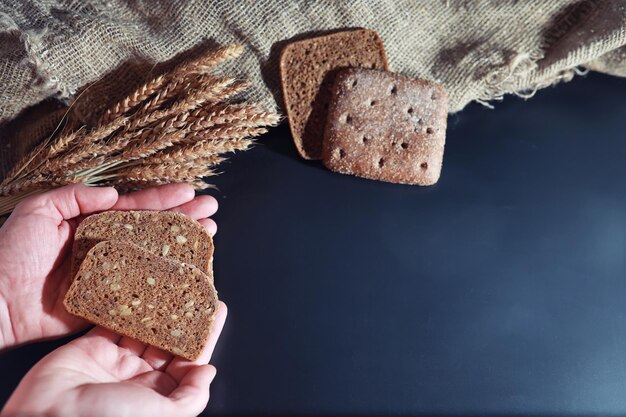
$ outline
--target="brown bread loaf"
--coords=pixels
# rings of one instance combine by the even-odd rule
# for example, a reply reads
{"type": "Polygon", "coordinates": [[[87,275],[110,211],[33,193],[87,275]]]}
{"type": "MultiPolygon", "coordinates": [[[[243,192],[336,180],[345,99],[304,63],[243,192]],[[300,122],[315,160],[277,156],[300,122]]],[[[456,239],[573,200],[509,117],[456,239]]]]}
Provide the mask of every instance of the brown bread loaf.
{"type": "Polygon", "coordinates": [[[200,223],[181,213],[162,211],[110,211],[89,216],[82,221],[76,231],[72,255],[72,278],[76,273],[85,255],[95,244],[107,240],[119,240],[133,243],[156,254],[197,266],[204,272],[212,275],[212,259],[214,249],[212,239],[206,230],[200,223]]]}
{"type": "Polygon", "coordinates": [[[406,184],[431,185],[437,182],[440,176],[443,158],[448,107],[446,91],[438,84],[424,80],[417,80],[387,72],[364,69],[345,69],[338,73],[333,89],[324,138],[323,162],[330,170],[377,180],[406,184]]]}
{"type": "Polygon", "coordinates": [[[159,256],[130,243],[105,241],[97,244],[88,252],[64,299],[65,308],[71,313],[116,332],[191,360],[197,359],[206,344],[218,306],[217,293],[208,275],[196,267],[159,256]]]}
{"type": "Polygon", "coordinates": [[[304,159],[321,159],[324,128],[329,98],[329,92],[333,82],[334,73],[338,69],[348,67],[357,67],[387,69],[387,62],[383,44],[376,32],[365,29],[353,29],[297,41],[286,45],[280,56],[280,72],[286,112],[294,142],[299,153],[304,159]]]}

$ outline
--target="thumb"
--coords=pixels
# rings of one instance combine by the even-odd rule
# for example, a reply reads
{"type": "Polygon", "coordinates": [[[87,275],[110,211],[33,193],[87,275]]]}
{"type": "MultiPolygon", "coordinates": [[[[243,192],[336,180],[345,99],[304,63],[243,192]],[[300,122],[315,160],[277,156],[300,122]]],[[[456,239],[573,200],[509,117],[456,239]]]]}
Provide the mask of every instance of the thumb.
{"type": "Polygon", "coordinates": [[[117,202],[118,196],[117,191],[112,187],[90,187],[83,184],[73,184],[56,189],[28,198],[19,204],[14,211],[14,215],[30,213],[35,213],[44,214],[53,218],[60,224],[62,221],[99,211],[110,209],[117,202]]]}
{"type": "Polygon", "coordinates": [[[183,378],[180,382],[178,387],[169,395],[169,399],[174,402],[177,408],[181,410],[181,415],[191,415],[195,416],[201,413],[206,407],[208,403],[210,395],[210,385],[216,375],[216,368],[211,365],[199,365],[190,370],[183,378]]]}

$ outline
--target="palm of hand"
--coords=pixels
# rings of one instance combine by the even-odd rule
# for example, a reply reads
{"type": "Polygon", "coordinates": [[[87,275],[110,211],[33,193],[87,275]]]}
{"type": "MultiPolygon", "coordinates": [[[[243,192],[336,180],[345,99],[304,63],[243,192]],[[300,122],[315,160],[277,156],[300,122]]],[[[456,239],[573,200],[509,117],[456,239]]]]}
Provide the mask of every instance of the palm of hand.
{"type": "Polygon", "coordinates": [[[56,350],[39,362],[25,377],[4,410],[8,416],[14,410],[22,412],[41,413],[48,415],[92,415],[96,409],[99,416],[113,416],[196,415],[204,409],[208,400],[210,383],[215,375],[215,369],[211,366],[202,364],[208,362],[225,321],[226,307],[220,303],[214,327],[205,350],[197,361],[193,362],[174,357],[170,354],[132,339],[119,336],[103,328],[95,328],[86,335],[56,350]],[[21,386],[27,386],[29,390],[20,390],[21,386]],[[39,399],[35,402],[28,400],[34,397],[39,399]]]}
{"type": "Polygon", "coordinates": [[[69,247],[74,226],[73,221],[60,220],[41,213],[41,209],[27,207],[8,220],[0,233],[0,255],[1,275],[6,278],[2,281],[1,292],[5,297],[12,319],[15,340],[28,340],[54,336],[77,330],[82,326],[83,322],[67,313],[61,303],[69,282],[69,247]],[[40,300],[40,302],[28,303],[28,310],[20,308],[14,304],[24,300],[40,300]],[[38,321],[36,326],[24,326],[34,320],[38,321]]]}

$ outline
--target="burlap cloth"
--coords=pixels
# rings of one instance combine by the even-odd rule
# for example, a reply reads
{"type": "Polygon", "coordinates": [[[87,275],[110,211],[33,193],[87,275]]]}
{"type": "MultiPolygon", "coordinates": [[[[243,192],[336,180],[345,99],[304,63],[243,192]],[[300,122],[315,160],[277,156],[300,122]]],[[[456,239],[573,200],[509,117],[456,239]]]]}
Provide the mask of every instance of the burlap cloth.
{"type": "Polygon", "coordinates": [[[396,72],[442,82],[449,92],[451,112],[457,112],[473,100],[489,105],[506,93],[530,95],[538,89],[572,77],[586,68],[621,76],[626,76],[626,0],[589,1],[553,0],[425,0],[352,0],[348,1],[276,0],[203,1],[190,0],[0,0],[0,160],[3,168],[56,125],[65,105],[72,103],[80,94],[74,108],[76,117],[91,123],[102,110],[144,80],[190,54],[218,45],[236,42],[245,44],[247,49],[242,57],[224,69],[251,80],[254,85],[249,97],[271,106],[282,104],[278,84],[277,59],[281,46],[290,39],[339,28],[364,27],[376,30],[385,44],[391,69],[396,72]]]}

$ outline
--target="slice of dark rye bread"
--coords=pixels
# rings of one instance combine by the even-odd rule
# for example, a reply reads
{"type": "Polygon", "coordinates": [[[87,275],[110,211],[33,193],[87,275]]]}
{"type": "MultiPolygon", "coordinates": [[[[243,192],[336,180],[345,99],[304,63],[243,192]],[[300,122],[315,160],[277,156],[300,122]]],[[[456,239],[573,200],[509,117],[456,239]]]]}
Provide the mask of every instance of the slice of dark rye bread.
{"type": "Polygon", "coordinates": [[[214,248],[212,239],[205,228],[199,223],[186,215],[180,213],[164,211],[109,211],[89,216],[82,221],[76,231],[72,254],[72,278],[76,273],[87,252],[97,243],[107,240],[118,240],[133,243],[156,254],[194,265],[210,275],[212,271],[212,261],[214,248]]]}
{"type": "Polygon", "coordinates": [[[324,127],[334,72],[338,69],[348,67],[361,67],[387,70],[388,66],[383,43],[375,31],[364,29],[351,29],[343,31],[307,39],[296,41],[285,46],[280,57],[280,74],[286,112],[294,142],[299,153],[304,159],[321,159],[324,127]]]}
{"type": "Polygon", "coordinates": [[[323,163],[331,170],[377,180],[406,184],[431,185],[437,182],[440,176],[443,158],[448,107],[446,90],[440,85],[426,80],[413,79],[388,72],[365,69],[344,69],[337,75],[329,110],[324,141],[323,163]]]}
{"type": "Polygon", "coordinates": [[[164,258],[130,243],[106,241],[97,244],[88,252],[64,299],[65,307],[70,313],[116,332],[167,351],[190,360],[196,360],[206,345],[218,306],[217,293],[209,276],[195,266],[164,258]]]}

